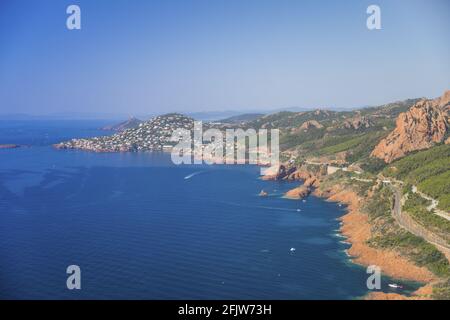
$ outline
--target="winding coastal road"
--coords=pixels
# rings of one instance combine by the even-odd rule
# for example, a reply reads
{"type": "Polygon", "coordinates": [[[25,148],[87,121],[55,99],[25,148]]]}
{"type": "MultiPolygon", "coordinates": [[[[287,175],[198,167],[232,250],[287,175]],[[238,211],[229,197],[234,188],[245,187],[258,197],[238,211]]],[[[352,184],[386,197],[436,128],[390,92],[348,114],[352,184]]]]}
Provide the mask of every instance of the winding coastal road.
{"type": "Polygon", "coordinates": [[[445,219],[450,221],[450,215],[446,212],[437,208],[438,204],[439,204],[438,200],[436,200],[427,195],[422,192],[420,192],[416,186],[412,186],[412,192],[417,194],[423,198],[431,202],[431,205],[427,207],[427,210],[445,219]]]}
{"type": "Polygon", "coordinates": [[[436,246],[437,249],[440,250],[450,261],[450,247],[447,241],[436,235],[422,226],[416,222],[408,215],[402,212],[402,193],[400,188],[391,183],[388,183],[392,190],[394,194],[394,205],[392,211],[392,215],[399,225],[411,233],[422,238],[428,242],[436,246]]]}

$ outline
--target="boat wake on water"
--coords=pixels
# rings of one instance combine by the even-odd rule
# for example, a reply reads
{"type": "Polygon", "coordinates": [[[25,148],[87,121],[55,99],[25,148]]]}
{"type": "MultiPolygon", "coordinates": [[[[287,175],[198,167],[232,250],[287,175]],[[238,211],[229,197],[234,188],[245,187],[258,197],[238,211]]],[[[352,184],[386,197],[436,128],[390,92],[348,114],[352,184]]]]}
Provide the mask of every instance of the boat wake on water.
{"type": "Polygon", "coordinates": [[[184,177],[184,180],[187,180],[191,178],[204,172],[205,171],[197,171],[199,172],[195,172],[188,175],[184,177]]]}
{"type": "Polygon", "coordinates": [[[294,212],[298,212],[298,209],[283,208],[279,207],[261,206],[250,206],[232,202],[220,201],[222,203],[228,205],[242,207],[251,208],[264,209],[268,210],[285,211],[294,212]]]}

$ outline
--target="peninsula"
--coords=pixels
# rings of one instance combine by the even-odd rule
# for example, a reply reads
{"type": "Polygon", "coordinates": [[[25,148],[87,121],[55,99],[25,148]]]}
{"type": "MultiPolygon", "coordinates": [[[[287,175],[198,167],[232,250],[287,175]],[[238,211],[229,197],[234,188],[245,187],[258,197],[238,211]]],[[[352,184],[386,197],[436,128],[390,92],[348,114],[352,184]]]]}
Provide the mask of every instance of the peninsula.
{"type": "Polygon", "coordinates": [[[19,148],[20,146],[16,144],[0,144],[0,149],[10,149],[19,148]]]}

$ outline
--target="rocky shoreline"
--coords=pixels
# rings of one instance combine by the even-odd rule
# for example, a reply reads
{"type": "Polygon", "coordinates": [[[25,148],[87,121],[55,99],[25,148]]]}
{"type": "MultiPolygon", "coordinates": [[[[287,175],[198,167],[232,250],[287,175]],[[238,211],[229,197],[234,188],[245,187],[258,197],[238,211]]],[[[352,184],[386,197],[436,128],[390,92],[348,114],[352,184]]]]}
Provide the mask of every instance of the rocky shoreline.
{"type": "Polygon", "coordinates": [[[0,149],[12,149],[19,148],[20,146],[16,144],[0,144],[0,149]]]}
{"type": "Polygon", "coordinates": [[[338,185],[330,189],[323,190],[319,188],[315,190],[314,195],[324,198],[328,201],[337,202],[347,205],[348,213],[341,217],[341,225],[340,232],[352,246],[347,251],[352,262],[363,266],[376,265],[380,267],[383,274],[387,275],[393,278],[424,283],[425,285],[413,293],[410,297],[395,293],[371,292],[364,298],[369,299],[379,300],[390,299],[429,299],[432,292],[431,283],[438,279],[425,267],[419,267],[395,251],[370,247],[367,242],[371,237],[371,226],[368,220],[368,216],[360,211],[363,199],[358,196],[354,191],[348,190],[338,185]]]}
{"type": "Polygon", "coordinates": [[[321,185],[321,176],[308,171],[303,168],[288,168],[288,165],[281,165],[278,171],[273,169],[269,170],[269,174],[263,177],[263,180],[283,180],[296,181],[300,180],[305,183],[287,192],[284,198],[293,199],[301,199],[307,196],[311,193],[316,196],[324,198],[328,201],[337,202],[347,206],[348,212],[340,218],[341,222],[340,232],[347,240],[351,246],[347,251],[352,262],[363,266],[376,265],[380,267],[384,275],[403,280],[419,282],[426,284],[410,296],[393,293],[375,292],[368,293],[365,299],[383,300],[388,299],[402,300],[407,299],[430,299],[432,291],[431,283],[437,280],[436,276],[431,273],[426,267],[419,267],[395,251],[370,247],[366,242],[372,237],[371,228],[367,214],[361,213],[361,204],[365,201],[353,191],[337,184],[327,188],[321,185]]]}
{"type": "Polygon", "coordinates": [[[285,198],[295,200],[302,199],[308,196],[319,184],[319,179],[313,174],[303,169],[298,169],[295,167],[287,165],[277,165],[279,166],[274,166],[267,169],[264,176],[261,178],[264,180],[279,180],[296,181],[300,180],[304,182],[301,185],[286,192],[284,196],[285,198]]]}

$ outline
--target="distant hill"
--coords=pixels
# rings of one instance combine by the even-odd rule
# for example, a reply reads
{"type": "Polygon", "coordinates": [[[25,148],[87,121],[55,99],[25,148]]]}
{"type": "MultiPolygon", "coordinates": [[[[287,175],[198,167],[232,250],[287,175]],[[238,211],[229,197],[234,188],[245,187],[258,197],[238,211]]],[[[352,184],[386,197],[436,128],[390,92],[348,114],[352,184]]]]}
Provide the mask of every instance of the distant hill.
{"type": "Polygon", "coordinates": [[[198,121],[217,121],[220,119],[226,118],[239,115],[240,113],[239,111],[231,110],[227,111],[209,111],[189,112],[184,114],[198,121]]]}
{"type": "MultiPolygon", "coordinates": [[[[435,135],[439,137],[423,147],[428,148],[448,138],[448,104],[442,102],[449,98],[447,93],[443,99],[439,101],[443,114],[433,111],[429,105],[433,105],[433,100],[410,99],[373,107],[343,111],[317,109],[317,110],[296,112],[290,111],[283,111],[265,115],[261,113],[250,113],[231,116],[222,120],[220,124],[212,122],[203,124],[205,130],[208,126],[220,129],[237,128],[269,129],[274,128],[280,130],[280,150],[285,154],[301,159],[313,160],[340,165],[358,164],[365,171],[378,172],[385,167],[387,161],[382,157],[374,157],[374,149],[387,138],[396,140],[395,135],[398,119],[403,118],[411,118],[415,111],[424,109],[429,110],[417,119],[413,118],[408,123],[412,125],[404,126],[405,132],[411,135],[408,139],[416,144],[422,141],[418,134],[422,134],[427,127],[431,130],[431,136],[435,135]]],[[[136,119],[115,126],[107,127],[108,130],[125,130],[118,134],[105,138],[92,139],[75,143],[64,143],[60,147],[100,150],[119,151],[159,150],[168,142],[167,138],[175,126],[189,127],[193,124],[194,118],[178,114],[168,114],[141,123],[136,119]]],[[[406,145],[400,142],[399,148],[394,149],[406,153],[419,149],[401,150],[406,145]]]]}
{"type": "Polygon", "coordinates": [[[243,114],[229,117],[221,120],[218,120],[217,122],[230,124],[246,122],[255,120],[265,115],[262,113],[246,113],[248,114],[243,114]]]}
{"type": "Polygon", "coordinates": [[[403,158],[392,163],[383,170],[384,174],[404,181],[412,185],[416,185],[420,190],[433,197],[439,200],[439,207],[443,210],[450,212],[450,145],[442,144],[426,150],[410,154],[403,158]]]}
{"type": "Polygon", "coordinates": [[[295,112],[291,111],[283,111],[261,116],[242,125],[244,128],[265,129],[275,128],[280,130],[280,149],[288,154],[294,155],[301,159],[309,159],[313,158],[337,164],[346,164],[358,162],[375,169],[385,166],[376,159],[371,159],[370,155],[377,144],[395,128],[395,121],[399,114],[408,110],[420,100],[418,99],[409,99],[383,105],[353,110],[340,111],[319,109],[310,111],[295,112]]]}
{"type": "Polygon", "coordinates": [[[110,131],[114,131],[119,132],[124,131],[124,130],[138,127],[143,121],[140,120],[134,117],[132,117],[126,121],[116,124],[103,127],[102,130],[110,131]]]}

